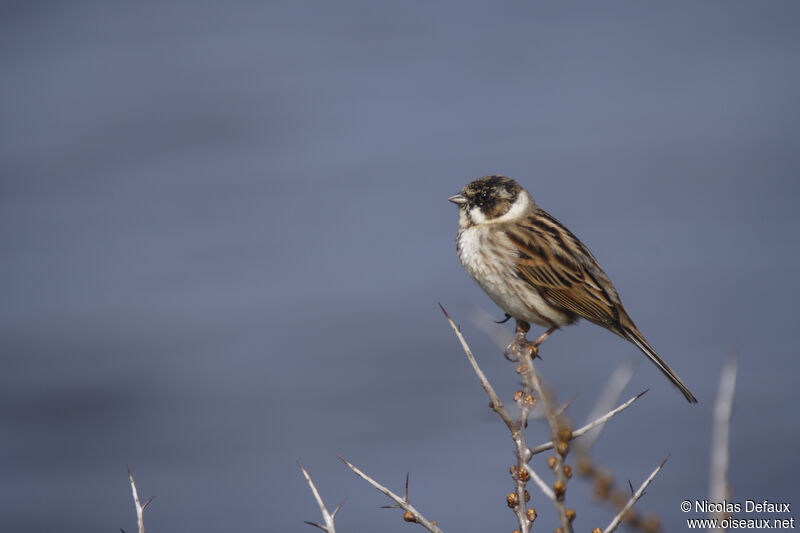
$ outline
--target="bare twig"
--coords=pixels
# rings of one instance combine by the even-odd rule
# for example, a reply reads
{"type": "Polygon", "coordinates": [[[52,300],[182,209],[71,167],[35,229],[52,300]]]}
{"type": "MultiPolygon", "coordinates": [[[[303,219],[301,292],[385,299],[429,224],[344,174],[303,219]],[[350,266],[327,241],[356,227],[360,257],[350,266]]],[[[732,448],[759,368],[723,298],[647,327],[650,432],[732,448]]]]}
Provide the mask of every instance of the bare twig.
{"type": "Polygon", "coordinates": [[[637,490],[633,493],[628,501],[619,513],[614,518],[610,524],[605,529],[603,533],[611,533],[615,531],[632,507],[643,495],[647,487],[661,469],[668,459],[670,455],[667,455],[657,468],[653,471],[637,490]]]}
{"type": "Polygon", "coordinates": [[[526,489],[528,477],[522,474],[526,471],[531,456],[526,441],[526,433],[527,421],[535,402],[529,387],[525,386],[523,391],[519,391],[514,395],[517,396],[518,414],[516,422],[511,430],[511,437],[515,445],[517,463],[512,470],[512,477],[515,489],[515,498],[507,501],[517,518],[521,533],[529,533],[534,516],[528,514],[527,503],[531,494],[526,489]]]}
{"type": "Polygon", "coordinates": [[[127,470],[132,490],[137,516],[137,525],[139,533],[145,533],[145,529],[143,521],[143,512],[153,499],[153,497],[150,498],[142,505],[139,498],[138,492],[133,475],[129,466],[127,466],[127,470]]]}
{"type": "MultiPolygon", "coordinates": [[[[582,427],[572,432],[572,440],[583,435],[598,426],[603,424],[611,418],[631,405],[648,391],[646,390],[641,393],[633,397],[624,403],[582,427]]],[[[531,454],[534,455],[553,448],[554,444],[552,440],[550,441],[539,445],[535,447],[531,448],[531,454]]]]}
{"type": "Polygon", "coordinates": [[[353,472],[366,481],[376,489],[395,501],[398,507],[406,511],[405,520],[417,523],[432,533],[443,533],[436,523],[425,518],[415,507],[411,505],[408,499],[407,488],[407,483],[405,497],[401,497],[376,481],[341,456],[338,456],[353,472]]]}
{"type": "MultiPolygon", "coordinates": [[[[604,414],[611,410],[617,403],[623,391],[633,377],[635,365],[631,363],[619,365],[612,373],[588,417],[586,423],[599,418],[604,414]]],[[[588,452],[596,441],[605,426],[601,425],[588,433],[580,442],[581,449],[588,452]]]]}
{"type": "Polygon", "coordinates": [[[329,513],[315,485],[307,471],[298,459],[297,463],[303,475],[307,481],[310,487],[314,497],[319,506],[324,522],[325,526],[305,520],[305,523],[323,530],[328,533],[335,533],[335,526],[334,521],[336,515],[341,508],[345,500],[342,500],[333,512],[334,513],[329,513]]]}
{"type": "MultiPolygon", "coordinates": [[[[563,429],[556,412],[537,372],[532,358],[528,358],[526,362],[530,370],[524,377],[529,384],[536,392],[551,431],[551,439],[554,443],[563,429]]],[[[554,489],[558,486],[563,490],[559,491],[553,490],[556,496],[553,502],[559,516],[563,533],[573,533],[572,524],[566,512],[566,507],[564,503],[564,493],[568,479],[564,471],[564,455],[556,452],[554,472],[556,477],[554,489]]]]}
{"type": "Polygon", "coordinates": [[[439,305],[447,320],[457,337],[472,367],[480,382],[490,399],[492,408],[501,418],[508,428],[512,431],[514,430],[514,423],[510,415],[485,375],[479,366],[474,356],[464,338],[460,330],[455,324],[441,303],[439,305]]]}
{"type": "MultiPolygon", "coordinates": [[[[458,339],[474,371],[491,401],[490,406],[501,418],[509,430],[516,449],[517,464],[512,466],[511,472],[514,483],[514,492],[508,495],[507,502],[517,518],[520,533],[529,533],[535,514],[526,507],[530,494],[526,489],[528,478],[525,471],[530,458],[530,453],[527,446],[525,430],[530,413],[536,401],[531,394],[532,390],[527,383],[523,380],[525,390],[516,392],[515,398],[518,406],[518,413],[515,421],[500,400],[491,384],[479,366],[460,330],[454,323],[443,306],[439,304],[441,309],[458,339]]],[[[517,368],[520,373],[527,372],[525,365],[521,365],[517,368]]]]}
{"type": "MultiPolygon", "coordinates": [[[[730,457],[729,451],[730,431],[730,425],[737,374],[738,362],[733,358],[726,362],[721,372],[716,400],[714,405],[711,455],[709,500],[713,502],[721,502],[731,495],[727,477],[730,457]]],[[[713,513],[716,518],[720,519],[725,517],[725,512],[713,513]]],[[[723,531],[719,528],[712,531],[723,531]]]]}
{"type": "Polygon", "coordinates": [[[551,487],[547,485],[545,481],[537,474],[529,464],[523,465],[533,480],[544,494],[547,497],[551,500],[555,500],[555,495],[551,487]]]}
{"type": "Polygon", "coordinates": [[[439,303],[439,307],[455,333],[471,365],[483,388],[489,396],[489,400],[492,402],[491,407],[503,420],[508,428],[513,431],[514,427],[514,422],[497,394],[486,376],[476,360],[459,328],[455,324],[443,305],[439,303]]]}
{"type": "MultiPolygon", "coordinates": [[[[575,450],[578,456],[578,471],[581,476],[590,480],[595,490],[595,497],[600,501],[608,504],[613,507],[616,514],[625,506],[634,490],[615,487],[613,478],[608,471],[597,467],[590,456],[590,450],[610,417],[619,413],[647,392],[646,390],[616,408],[609,411],[618,400],[623,390],[629,382],[634,369],[633,364],[624,364],[615,369],[591,412],[586,425],[573,433],[577,436],[583,434],[583,438],[576,441],[575,450]]],[[[656,516],[642,517],[634,509],[630,509],[625,516],[626,524],[631,528],[651,532],[659,530],[659,522],[656,516]]]]}

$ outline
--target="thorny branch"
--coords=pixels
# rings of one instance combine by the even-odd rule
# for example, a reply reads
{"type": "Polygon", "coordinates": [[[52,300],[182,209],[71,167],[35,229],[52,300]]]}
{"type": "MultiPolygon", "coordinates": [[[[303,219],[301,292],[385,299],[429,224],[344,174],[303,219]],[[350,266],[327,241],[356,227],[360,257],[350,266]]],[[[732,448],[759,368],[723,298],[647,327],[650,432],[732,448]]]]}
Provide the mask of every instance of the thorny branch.
{"type": "MultiPolygon", "coordinates": [[[[580,436],[585,436],[579,443],[581,449],[587,452],[608,420],[627,408],[648,391],[646,390],[615,408],[613,408],[620,394],[632,377],[633,365],[621,365],[612,375],[604,391],[585,425],[574,431],[569,431],[568,423],[560,418],[572,400],[557,408],[544,409],[548,399],[547,392],[539,389],[537,395],[546,401],[541,403],[552,432],[557,427],[557,438],[530,449],[530,459],[534,455],[555,447],[566,453],[569,449],[568,442],[580,436]]],[[[562,492],[559,499],[554,492],[531,468],[527,473],[547,497],[555,502],[562,524],[561,530],[566,532],[570,530],[566,523],[570,522],[575,518],[574,510],[564,508],[562,492]]],[[[564,464],[562,454],[557,453],[555,457],[549,457],[549,463],[556,473],[557,477],[554,488],[559,492],[566,489],[565,481],[571,473],[570,467],[564,464]],[[562,472],[564,476],[558,476],[558,472],[562,472]]],[[[510,336],[498,329],[485,327],[487,314],[483,313],[475,320],[484,332],[494,338],[498,345],[505,346],[510,336]]],[[[522,375],[533,388],[537,377],[540,386],[542,382],[534,368],[527,377],[523,370],[522,375]]],[[[522,357],[522,346],[518,345],[514,353],[519,360],[528,361],[528,357],[522,357]]]]}
{"type": "MultiPolygon", "coordinates": [[[[536,516],[536,511],[532,508],[527,508],[527,503],[530,499],[530,494],[526,487],[527,482],[531,477],[529,463],[531,455],[526,442],[526,428],[530,412],[535,403],[529,383],[525,382],[524,390],[515,392],[515,400],[518,406],[518,415],[515,421],[511,417],[478,364],[460,330],[453,321],[443,306],[439,304],[441,309],[459,341],[474,371],[491,401],[490,406],[503,420],[510,432],[512,440],[515,444],[517,463],[511,467],[511,474],[514,481],[515,490],[507,496],[507,504],[513,511],[517,519],[521,533],[528,533],[536,516]]],[[[517,372],[524,372],[523,364],[519,366],[517,372]]],[[[534,473],[535,477],[541,480],[539,476],[534,473]]]]}
{"type": "MultiPolygon", "coordinates": [[[[582,427],[572,432],[571,438],[574,439],[583,435],[598,426],[602,425],[615,415],[627,408],[647,392],[647,390],[645,390],[614,409],[596,419],[582,427]]],[[[552,440],[534,447],[530,449],[532,456],[553,448],[554,445],[552,440]]]]}
{"type": "Polygon", "coordinates": [[[132,490],[137,517],[137,525],[138,533],[145,533],[145,529],[143,519],[143,511],[150,503],[154,497],[149,498],[143,505],[140,502],[138,492],[131,469],[127,465],[127,470],[132,490]]]}
{"type": "Polygon", "coordinates": [[[324,526],[319,524],[308,521],[304,522],[318,528],[328,533],[335,533],[335,526],[334,521],[336,515],[343,505],[345,500],[342,500],[333,512],[334,513],[329,513],[317,489],[310,476],[298,459],[297,463],[309,485],[315,499],[319,506],[322,516],[323,516],[324,526]]]}
{"type": "Polygon", "coordinates": [[[456,335],[469,361],[481,384],[489,397],[491,402],[490,407],[499,415],[510,431],[515,431],[515,424],[507,410],[499,398],[488,379],[479,366],[475,358],[461,332],[459,327],[457,327],[443,306],[439,304],[440,307],[451,327],[456,335]]]}
{"type": "MultiPolygon", "coordinates": [[[[616,512],[623,508],[628,501],[629,497],[622,489],[615,490],[613,478],[608,472],[594,465],[589,451],[604,429],[607,418],[599,415],[610,410],[618,400],[633,375],[633,364],[624,364],[615,369],[587,419],[586,427],[593,425],[576,444],[575,449],[578,456],[578,471],[581,476],[591,481],[595,491],[595,496],[598,500],[609,504],[615,508],[616,512]],[[595,426],[595,422],[601,422],[595,426]]],[[[657,515],[652,514],[645,516],[640,515],[632,507],[625,516],[626,525],[633,529],[639,529],[647,533],[655,533],[660,531],[660,521],[657,515]]],[[[615,415],[648,391],[646,389],[636,397],[613,410],[615,415]]]]}
{"type": "Polygon", "coordinates": [[[611,522],[602,533],[611,533],[616,530],[619,525],[633,506],[643,495],[647,487],[661,469],[668,459],[669,455],[662,461],[659,465],[648,477],[631,497],[622,509],[614,518],[611,522]]]}
{"type": "MultiPolygon", "coordinates": [[[[590,413],[587,417],[587,423],[602,418],[603,414],[612,411],[633,376],[635,364],[629,363],[624,363],[615,368],[608,380],[590,413]]],[[[605,419],[602,423],[587,432],[580,442],[580,449],[586,453],[591,449],[593,445],[599,437],[604,427],[605,419]]]]}
{"type": "Polygon", "coordinates": [[[442,533],[436,522],[426,519],[415,507],[410,504],[408,496],[408,477],[406,481],[404,497],[399,496],[373,479],[341,456],[339,457],[351,470],[378,490],[396,502],[396,506],[406,511],[404,515],[404,520],[417,523],[432,533],[442,533]]]}
{"type": "MultiPolygon", "coordinates": [[[[536,516],[535,509],[525,507],[530,497],[525,485],[532,480],[547,498],[553,501],[561,523],[560,532],[571,533],[575,512],[564,505],[564,496],[571,469],[564,461],[569,451],[569,441],[589,433],[587,449],[591,446],[605,422],[631,405],[644,394],[646,390],[613,409],[611,407],[630,378],[631,369],[615,372],[603,401],[599,402],[589,422],[572,432],[562,415],[571,402],[555,408],[532,361],[538,350],[529,348],[523,338],[528,329],[521,330],[523,342],[514,347],[514,353],[521,362],[517,367],[517,373],[522,377],[523,389],[516,392],[514,398],[518,408],[518,415],[513,418],[478,364],[460,329],[453,321],[443,306],[439,305],[460,343],[481,385],[490,399],[490,406],[498,415],[509,430],[516,449],[517,464],[510,467],[516,490],[507,496],[507,503],[516,515],[520,533],[529,533],[536,516]],[[538,402],[541,406],[551,432],[551,440],[532,448],[526,446],[526,430],[531,411],[538,402]],[[533,470],[529,463],[533,455],[555,448],[556,452],[548,461],[556,477],[552,488],[533,470]]],[[[404,520],[417,523],[432,533],[442,533],[436,522],[426,519],[409,501],[407,476],[403,498],[373,479],[344,458],[338,456],[352,471],[395,502],[391,507],[404,509],[404,520]]],[[[612,533],[628,514],[667,459],[665,458],[631,497],[603,533],[612,533]]],[[[333,519],[341,506],[341,502],[332,515],[328,513],[309,475],[298,461],[323,515],[325,526],[306,522],[330,533],[335,533],[333,519]]]]}
{"type": "Polygon", "coordinates": [[[531,358],[525,362],[531,370],[527,375],[530,385],[536,392],[551,431],[552,442],[558,442],[553,469],[556,479],[553,485],[553,491],[555,495],[554,503],[561,523],[562,531],[566,533],[572,533],[572,519],[574,519],[574,510],[570,515],[564,503],[564,498],[568,476],[566,475],[564,459],[568,453],[569,447],[568,443],[571,438],[571,432],[566,426],[562,425],[538,374],[531,358]]]}

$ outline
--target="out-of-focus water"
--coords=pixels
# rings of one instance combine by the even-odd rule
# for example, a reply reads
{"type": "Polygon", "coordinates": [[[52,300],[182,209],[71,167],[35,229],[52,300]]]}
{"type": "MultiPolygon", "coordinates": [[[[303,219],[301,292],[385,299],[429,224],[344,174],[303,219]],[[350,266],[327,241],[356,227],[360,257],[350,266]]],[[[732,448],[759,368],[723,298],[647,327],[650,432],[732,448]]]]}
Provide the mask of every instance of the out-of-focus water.
{"type": "MultiPolygon", "coordinates": [[[[135,531],[135,518],[124,465],[131,464],[143,497],[156,496],[145,517],[152,531],[310,531],[302,520],[319,521],[318,511],[294,461],[303,460],[331,508],[348,497],[338,521],[341,531],[406,531],[398,512],[377,509],[390,502],[358,480],[335,457],[339,453],[398,491],[410,470],[412,501],[447,531],[513,530],[513,517],[504,504],[513,449],[435,303],[441,301],[461,324],[483,367],[507,399],[516,387],[513,368],[470,317],[477,306],[502,316],[460,268],[453,249],[457,210],[445,200],[471,179],[492,172],[514,176],[588,244],[613,280],[640,328],[698,396],[701,404],[689,407],[650,364],[643,361],[625,395],[651,389],[638,405],[611,422],[595,448],[597,462],[613,469],[620,484],[638,483],[670,452],[672,457],[639,506],[660,513],[668,531],[685,529],[681,500],[707,497],[711,410],[721,363],[732,354],[740,355],[740,376],[733,422],[730,472],[734,499],[797,501],[796,338],[799,135],[798,6],[791,2],[696,2],[595,4],[341,3],[5,3],[0,14],[0,531],[135,531]]],[[[634,347],[595,326],[584,324],[556,334],[542,349],[542,371],[581,422],[616,364],[643,359],[634,347]]],[[[567,495],[582,530],[606,524],[614,513],[588,502],[588,486],[574,480],[567,495]]],[[[538,529],[551,530],[555,523],[550,504],[532,487],[538,529]]],[[[532,424],[531,441],[547,440],[545,427],[532,424]]]]}

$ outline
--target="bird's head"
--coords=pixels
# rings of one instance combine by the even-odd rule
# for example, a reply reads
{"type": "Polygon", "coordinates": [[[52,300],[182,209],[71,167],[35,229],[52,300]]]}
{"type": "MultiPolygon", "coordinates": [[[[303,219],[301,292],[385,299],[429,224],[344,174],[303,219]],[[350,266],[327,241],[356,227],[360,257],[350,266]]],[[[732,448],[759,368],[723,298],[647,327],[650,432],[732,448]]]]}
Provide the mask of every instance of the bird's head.
{"type": "Polygon", "coordinates": [[[491,175],[476,179],[466,185],[461,192],[447,199],[459,206],[461,219],[469,225],[474,225],[511,222],[525,216],[534,205],[532,197],[513,179],[497,175],[491,175]]]}

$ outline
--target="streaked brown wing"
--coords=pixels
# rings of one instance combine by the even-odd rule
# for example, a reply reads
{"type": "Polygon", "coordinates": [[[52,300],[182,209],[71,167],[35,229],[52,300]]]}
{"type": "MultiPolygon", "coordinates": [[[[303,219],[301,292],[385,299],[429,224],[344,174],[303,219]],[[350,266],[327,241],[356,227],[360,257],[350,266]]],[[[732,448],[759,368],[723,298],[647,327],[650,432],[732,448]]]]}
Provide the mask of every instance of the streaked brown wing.
{"type": "Polygon", "coordinates": [[[619,298],[609,279],[596,262],[593,256],[577,238],[555,219],[542,210],[538,210],[527,223],[509,227],[505,232],[520,252],[517,267],[520,277],[529,283],[549,303],[588,320],[613,329],[619,329],[619,298]]]}

